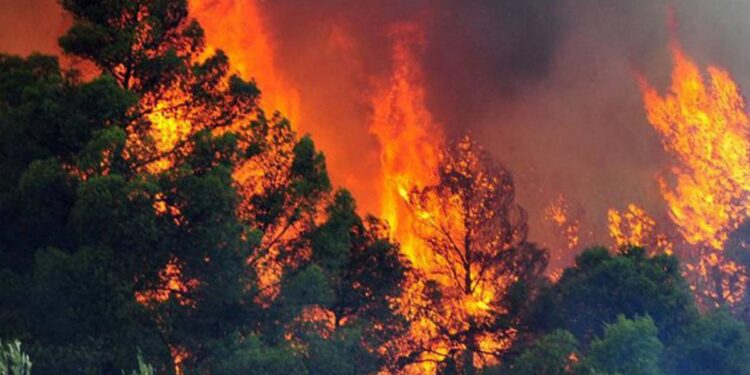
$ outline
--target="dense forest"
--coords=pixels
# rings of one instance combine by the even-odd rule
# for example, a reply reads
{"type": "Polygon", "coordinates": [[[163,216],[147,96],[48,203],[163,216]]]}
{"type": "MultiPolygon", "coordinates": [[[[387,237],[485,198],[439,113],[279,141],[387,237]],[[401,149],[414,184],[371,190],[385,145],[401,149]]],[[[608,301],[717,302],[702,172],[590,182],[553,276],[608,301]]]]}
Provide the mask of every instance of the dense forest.
{"type": "Polygon", "coordinates": [[[331,186],[324,157],[309,136],[299,135],[281,113],[268,115],[259,106],[263,88],[232,74],[224,53],[207,54],[202,27],[189,18],[185,0],[92,1],[62,0],[62,5],[75,21],[58,43],[68,56],[85,62],[95,74],[62,68],[56,56],[0,56],[0,262],[0,374],[246,374],[271,375],[420,374],[750,374],[750,338],[744,309],[698,305],[676,257],[635,246],[585,248],[558,277],[548,277],[549,251],[529,241],[525,211],[515,202],[513,176],[468,136],[455,139],[443,149],[436,184],[411,191],[407,201],[420,219],[415,230],[439,260],[430,274],[413,269],[388,231],[388,223],[374,216],[361,216],[350,192],[331,186]],[[430,327],[429,334],[412,330],[416,324],[430,327]],[[490,297],[474,302],[478,290],[490,297]]]}

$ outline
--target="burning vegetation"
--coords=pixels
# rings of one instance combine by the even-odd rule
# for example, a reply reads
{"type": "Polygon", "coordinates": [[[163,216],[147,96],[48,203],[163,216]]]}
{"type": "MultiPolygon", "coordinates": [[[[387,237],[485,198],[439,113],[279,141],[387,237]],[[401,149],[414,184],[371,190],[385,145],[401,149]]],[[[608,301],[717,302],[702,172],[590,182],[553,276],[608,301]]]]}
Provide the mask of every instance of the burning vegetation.
{"type": "Polygon", "coordinates": [[[676,163],[671,169],[675,181],[673,188],[662,176],[658,181],[669,210],[669,215],[683,238],[696,252],[697,264],[688,265],[688,269],[696,279],[694,288],[712,304],[721,305],[726,302],[734,306],[741,301],[747,279],[743,268],[723,254],[724,245],[730,235],[747,217],[750,169],[750,140],[748,136],[748,118],[745,101],[731,77],[725,70],[715,67],[709,67],[705,78],[694,62],[687,57],[676,42],[672,42],[671,50],[674,62],[671,86],[668,93],[663,97],[641,77],[640,82],[649,121],[662,136],[664,148],[673,155],[676,163]]]}
{"type": "Polygon", "coordinates": [[[519,286],[538,284],[547,263],[547,253],[527,241],[526,213],[514,201],[514,184],[509,172],[503,168],[494,164],[484,150],[467,136],[447,145],[441,157],[435,184],[412,190],[407,201],[416,218],[415,233],[421,240],[420,247],[426,265],[418,269],[417,283],[421,284],[424,301],[409,302],[416,328],[413,333],[420,346],[417,350],[420,355],[418,362],[437,362],[440,368],[460,368],[467,373],[475,373],[475,369],[498,363],[498,358],[508,349],[518,333],[514,318],[522,307],[518,305],[519,286]]]}
{"type": "MultiPolygon", "coordinates": [[[[72,26],[59,40],[65,55],[91,63],[91,78],[61,67],[54,56],[0,57],[0,170],[7,179],[0,184],[0,307],[0,338],[22,338],[28,346],[36,373],[117,374],[137,367],[166,374],[456,374],[659,374],[750,373],[747,282],[750,181],[750,119],[738,85],[724,69],[709,66],[705,75],[674,41],[672,82],[664,95],[642,75],[637,75],[647,119],[660,138],[671,165],[658,179],[668,221],[633,203],[605,211],[612,248],[590,247],[577,255],[572,265],[550,267],[550,250],[530,239],[529,215],[517,200],[517,180],[478,139],[439,122],[425,66],[435,14],[427,11],[388,23],[385,37],[388,62],[368,78],[361,100],[369,115],[362,119],[377,151],[376,195],[364,198],[381,217],[362,213],[353,195],[330,178],[328,162],[309,135],[299,135],[300,124],[318,116],[305,105],[303,92],[286,73],[260,1],[151,0],[100,2],[65,0],[60,3],[71,16],[72,26]]],[[[542,211],[566,253],[589,245],[584,211],[559,193],[542,211]]],[[[334,27],[329,41],[351,59],[361,51],[344,27],[334,27]]]]}

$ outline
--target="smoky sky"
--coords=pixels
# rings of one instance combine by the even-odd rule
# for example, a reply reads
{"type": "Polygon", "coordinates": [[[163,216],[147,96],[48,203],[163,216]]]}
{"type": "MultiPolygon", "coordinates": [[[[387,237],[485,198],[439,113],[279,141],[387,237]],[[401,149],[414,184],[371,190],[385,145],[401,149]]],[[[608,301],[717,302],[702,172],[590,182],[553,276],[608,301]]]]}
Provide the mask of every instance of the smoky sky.
{"type": "Polygon", "coordinates": [[[387,73],[391,62],[389,32],[393,25],[404,22],[419,23],[424,31],[425,42],[420,54],[424,71],[430,108],[442,124],[450,124],[447,129],[459,129],[468,123],[477,120],[490,98],[501,96],[511,99],[519,87],[542,80],[548,73],[563,27],[560,1],[528,1],[504,0],[460,2],[448,0],[362,1],[323,0],[319,1],[289,0],[285,1],[268,1],[263,3],[276,39],[281,42],[282,62],[296,60],[294,55],[307,48],[316,48],[332,27],[340,27],[360,46],[358,60],[369,74],[387,73]]]}
{"type": "Polygon", "coordinates": [[[559,39],[563,21],[559,11],[559,1],[492,1],[458,2],[445,0],[438,2],[440,10],[428,23],[426,52],[423,57],[428,79],[429,104],[442,124],[455,124],[459,128],[470,126],[482,114],[488,98],[502,97],[509,101],[513,99],[519,87],[533,84],[546,76],[559,39]]]}
{"type": "MultiPolygon", "coordinates": [[[[393,63],[391,55],[393,26],[405,22],[421,24],[425,41],[417,53],[425,81],[428,110],[450,136],[470,132],[504,165],[515,174],[518,201],[529,210],[533,239],[555,248],[563,241],[543,218],[544,207],[562,193],[581,222],[582,245],[607,242],[606,217],[607,208],[625,209],[630,202],[639,205],[660,222],[668,225],[667,211],[655,179],[667,173],[674,161],[663,151],[660,138],[647,121],[635,75],[641,74],[663,94],[670,82],[671,58],[668,46],[672,37],[703,70],[708,64],[724,67],[744,90],[750,90],[750,0],[488,0],[466,1],[440,0],[267,0],[259,2],[264,24],[274,45],[275,61],[280,71],[299,90],[303,114],[300,128],[310,133],[326,154],[335,183],[350,187],[368,211],[377,213],[376,185],[379,145],[368,129],[374,80],[389,76],[393,63]],[[677,23],[673,30],[667,25],[670,12],[677,23]]],[[[62,31],[63,17],[54,0],[0,0],[0,50],[20,53],[41,50],[54,53],[54,41],[62,31]]],[[[557,261],[568,262],[573,254],[556,254],[557,261]]]]}

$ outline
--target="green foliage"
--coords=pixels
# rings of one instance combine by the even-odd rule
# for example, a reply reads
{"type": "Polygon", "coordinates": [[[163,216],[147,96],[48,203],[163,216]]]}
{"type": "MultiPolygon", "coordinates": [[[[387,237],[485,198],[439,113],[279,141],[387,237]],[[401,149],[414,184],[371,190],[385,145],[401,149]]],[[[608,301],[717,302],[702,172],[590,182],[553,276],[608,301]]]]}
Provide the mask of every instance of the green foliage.
{"type": "Polygon", "coordinates": [[[662,374],[660,363],[663,346],[657,337],[658,329],[650,317],[637,317],[631,320],[620,315],[614,323],[604,325],[604,337],[593,340],[587,359],[587,364],[596,371],[615,374],[650,375],[662,374]]]}
{"type": "Polygon", "coordinates": [[[590,248],[579,255],[574,266],[565,270],[559,281],[544,292],[537,301],[535,314],[530,324],[535,327],[550,330],[557,328],[568,329],[585,344],[594,337],[602,334],[603,323],[614,322],[619,314],[630,317],[650,315],[660,330],[660,337],[665,338],[670,336],[680,327],[690,322],[697,314],[691,295],[683,278],[676,258],[667,255],[647,256],[643,248],[628,248],[614,255],[604,248],[590,248]]]}
{"type": "Polygon", "coordinates": [[[306,373],[329,366],[332,373],[354,373],[359,368],[373,370],[381,364],[373,350],[400,326],[388,300],[398,294],[406,269],[376,218],[361,219],[355,212],[354,200],[345,191],[332,196],[324,157],[309,137],[298,137],[287,120],[277,114],[269,119],[256,105],[260,93],[255,84],[230,75],[228,57],[219,50],[197,63],[204,50],[203,30],[189,18],[186,0],[91,1],[65,0],[60,3],[72,16],[72,26],[59,42],[65,52],[94,64],[104,74],[84,83],[77,72],[61,70],[56,58],[34,55],[26,59],[0,55],[0,197],[0,282],[0,334],[27,338],[39,374],[120,374],[121,369],[137,368],[140,373],[172,373],[172,348],[187,352],[186,370],[214,368],[268,369],[269,373],[306,373]],[[191,129],[168,150],[159,149],[151,131],[158,116],[190,124],[191,129]],[[293,330],[301,312],[314,305],[334,314],[336,329],[325,337],[305,323],[293,330]],[[283,270],[276,285],[281,293],[270,301],[257,281],[264,264],[283,270]],[[262,176],[236,180],[233,174],[244,169],[264,171],[262,176]],[[295,332],[299,347],[286,347],[284,333],[295,332]],[[154,367],[134,362],[137,346],[154,367]],[[154,161],[166,162],[169,168],[155,173],[154,161]],[[216,358],[225,353],[231,360],[224,368],[216,358]],[[255,337],[228,346],[231,337],[255,337]],[[335,370],[333,360],[345,366],[335,370]]]}
{"type": "Polygon", "coordinates": [[[132,359],[136,357],[136,347],[142,347],[150,353],[163,356],[168,352],[160,344],[159,333],[154,326],[149,326],[142,323],[147,317],[146,312],[132,297],[132,282],[123,276],[118,260],[110,249],[102,248],[82,248],[72,254],[53,248],[37,251],[30,299],[24,307],[29,313],[25,320],[29,327],[26,333],[31,337],[30,350],[37,364],[35,373],[40,374],[62,371],[73,374],[112,373],[117,369],[130,367],[132,359]]]}
{"type": "Polygon", "coordinates": [[[407,269],[406,263],[399,254],[399,249],[388,240],[386,231],[383,223],[372,217],[362,220],[356,213],[355,202],[348,191],[340,190],[334,195],[332,203],[326,208],[327,220],[310,235],[313,254],[313,261],[324,270],[335,294],[335,300],[327,305],[335,315],[336,323],[344,319],[364,318],[371,324],[391,322],[393,328],[393,313],[390,309],[388,299],[397,297],[401,292],[407,269]]]}
{"type": "Polygon", "coordinates": [[[382,364],[380,359],[361,344],[364,339],[363,331],[356,327],[348,326],[338,330],[330,337],[326,338],[313,334],[305,337],[305,341],[308,346],[308,352],[305,356],[304,362],[309,374],[351,375],[366,374],[375,374],[382,364]]]}
{"type": "Polygon", "coordinates": [[[338,191],[326,209],[326,221],[312,231],[309,236],[313,252],[310,260],[305,266],[287,274],[280,294],[272,310],[280,312],[275,315],[289,322],[295,338],[307,348],[304,362],[310,373],[351,374],[376,372],[384,363],[373,351],[405,329],[404,323],[391,308],[389,301],[400,293],[405,277],[406,267],[398,254],[398,249],[387,240],[380,222],[373,218],[364,221],[356,214],[354,201],[347,191],[338,191]],[[331,319],[316,323],[292,321],[302,310],[312,307],[322,309],[330,314],[331,319]]]}
{"type": "MultiPolygon", "coordinates": [[[[0,56],[0,131],[0,172],[4,176],[0,181],[0,219],[4,224],[0,229],[0,250],[13,268],[27,272],[33,263],[33,254],[36,249],[48,246],[67,248],[74,246],[72,237],[66,231],[66,221],[74,199],[77,180],[70,172],[79,162],[79,157],[89,145],[90,139],[108,127],[123,125],[127,110],[134,104],[134,96],[105,77],[86,83],[78,82],[73,74],[62,73],[54,57],[33,55],[25,59],[16,57],[0,56]]],[[[84,171],[100,165],[105,156],[101,146],[98,154],[90,151],[81,166],[84,171]]],[[[119,154],[110,153],[113,163],[119,154]]]]}
{"type": "MultiPolygon", "coordinates": [[[[149,364],[144,361],[141,354],[139,352],[137,359],[138,364],[137,365],[137,369],[132,371],[130,375],[156,375],[154,368],[149,364]]],[[[125,375],[125,373],[123,370],[123,375],[125,375]]]]}
{"type": "Polygon", "coordinates": [[[293,152],[294,158],[291,165],[290,171],[292,188],[296,196],[302,197],[307,196],[314,196],[323,192],[330,191],[331,187],[327,173],[323,154],[316,151],[313,141],[307,136],[300,139],[294,147],[293,152]]]}
{"type": "Polygon", "coordinates": [[[127,169],[124,165],[125,161],[116,157],[112,158],[112,156],[119,155],[123,152],[126,142],[127,136],[125,131],[118,127],[109,127],[93,134],[93,138],[80,153],[78,160],[78,168],[86,174],[91,176],[102,175],[109,171],[116,172],[122,172],[127,169]],[[106,160],[110,160],[110,163],[101,163],[106,160]]]}
{"type": "Polygon", "coordinates": [[[212,362],[208,363],[205,369],[207,373],[215,375],[253,374],[262,375],[307,375],[308,372],[298,353],[290,348],[283,346],[269,346],[263,343],[259,337],[253,335],[222,349],[212,362]]]}
{"type": "Polygon", "coordinates": [[[521,375],[523,374],[556,375],[570,374],[572,369],[575,364],[573,358],[580,358],[578,347],[578,342],[572,334],[566,331],[561,330],[557,330],[541,338],[527,349],[516,359],[512,368],[508,373],[521,375]]]}
{"type": "Polygon", "coordinates": [[[747,331],[747,327],[735,319],[727,311],[719,310],[700,317],[684,329],[676,341],[667,351],[668,366],[673,374],[690,375],[701,375],[750,374],[750,336],[747,331]]]}
{"type": "Polygon", "coordinates": [[[117,79],[121,86],[140,94],[150,91],[157,87],[168,87],[189,68],[189,60],[203,48],[203,33],[197,23],[189,21],[186,0],[134,1],[115,1],[95,2],[80,0],[63,0],[61,5],[71,13],[76,21],[64,36],[60,38],[60,44],[65,52],[93,62],[101,69],[117,79]]]}
{"type": "Polygon", "coordinates": [[[29,162],[38,159],[57,157],[66,162],[71,162],[73,157],[86,145],[94,133],[108,126],[123,125],[127,118],[126,112],[136,103],[134,95],[122,89],[112,79],[105,76],[84,84],[60,71],[56,58],[33,55],[24,60],[16,57],[0,56],[0,79],[9,84],[0,87],[3,112],[0,129],[2,136],[0,146],[0,164],[10,179],[4,181],[4,188],[10,187],[29,162]]]}
{"type": "Polygon", "coordinates": [[[30,375],[32,364],[28,355],[21,350],[21,344],[18,340],[8,343],[4,343],[0,339],[0,375],[30,375]]]}
{"type": "Polygon", "coordinates": [[[312,264],[288,275],[283,286],[279,300],[276,302],[285,310],[283,315],[288,320],[293,319],[305,306],[320,305],[327,305],[332,303],[334,297],[332,289],[322,268],[314,264],[312,264]]]}
{"type": "MultiPolygon", "coordinates": [[[[20,337],[34,361],[34,374],[172,374],[172,348],[189,353],[183,364],[187,373],[285,375],[377,373],[387,363],[381,348],[409,328],[392,303],[402,290],[410,268],[389,236],[386,222],[358,215],[354,198],[345,190],[333,191],[323,156],[309,136],[299,137],[279,113],[268,118],[256,105],[260,92],[254,83],[229,74],[229,59],[220,50],[197,63],[204,52],[203,29],[189,18],[186,0],[62,0],[63,7],[72,14],[72,27],[59,41],[66,52],[96,65],[104,74],[85,82],[77,72],[61,70],[56,57],[32,55],[27,58],[0,55],[0,242],[0,337],[20,337]],[[191,124],[191,129],[169,150],[158,149],[151,133],[154,113],[191,124]],[[262,286],[258,274],[271,269],[280,273],[262,286]],[[150,168],[156,160],[170,165],[164,171],[150,168]],[[308,321],[308,311],[320,315],[308,321]]],[[[457,293],[514,278],[492,304],[495,314],[468,322],[452,322],[447,302],[433,279],[425,282],[428,304],[420,317],[431,319],[456,348],[439,367],[445,373],[471,372],[476,337],[514,332],[515,346],[501,357],[504,364],[484,372],[508,374],[659,374],[660,337],[666,346],[665,368],[675,374],[748,374],[749,339],[745,327],[723,312],[699,317],[674,256],[647,256],[643,249],[629,248],[615,255],[600,247],[584,251],[558,281],[536,296],[548,254],[526,240],[525,213],[514,203],[511,175],[465,140],[439,172],[440,184],[415,193],[413,199],[460,194],[475,205],[465,213],[472,229],[465,241],[471,261],[461,263],[450,238],[425,236],[444,261],[442,272],[454,281],[457,293]],[[480,181],[491,174],[495,182],[480,181]]],[[[31,363],[17,343],[0,345],[0,375],[27,375],[31,363]]],[[[745,264],[743,242],[729,246],[728,253],[745,264]]],[[[406,363],[420,356],[418,352],[403,359],[406,363]]]]}
{"type": "Polygon", "coordinates": [[[120,369],[115,367],[112,353],[104,347],[103,340],[92,339],[83,341],[72,340],[68,343],[59,345],[48,343],[30,344],[28,348],[30,355],[34,360],[34,374],[57,374],[62,373],[69,374],[92,375],[103,374],[122,375],[120,369]]]}
{"type": "MultiPolygon", "coordinates": [[[[726,258],[734,261],[750,270],[750,221],[744,221],[735,231],[730,234],[728,239],[725,243],[725,248],[726,258]]],[[[731,306],[733,314],[746,324],[750,324],[750,293],[745,293],[740,302],[731,306]]],[[[744,290],[750,290],[750,281],[745,280],[743,285],[742,277],[738,274],[729,276],[726,281],[728,282],[729,288],[736,289],[744,288],[744,290]]]]}

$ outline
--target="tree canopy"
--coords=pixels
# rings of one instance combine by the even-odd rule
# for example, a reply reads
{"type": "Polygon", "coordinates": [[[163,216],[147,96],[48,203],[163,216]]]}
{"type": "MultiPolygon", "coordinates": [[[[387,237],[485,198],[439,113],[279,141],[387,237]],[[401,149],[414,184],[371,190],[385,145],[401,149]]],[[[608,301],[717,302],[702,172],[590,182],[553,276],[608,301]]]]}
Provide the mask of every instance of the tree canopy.
{"type": "MultiPolygon", "coordinates": [[[[232,75],[228,58],[221,50],[207,52],[201,26],[189,17],[187,0],[61,0],[73,25],[58,41],[64,52],[94,66],[91,76],[60,66],[57,57],[34,54],[27,57],[0,55],[0,253],[0,374],[194,374],[339,375],[401,373],[427,364],[438,374],[697,374],[750,374],[747,310],[699,310],[675,255],[650,255],[644,248],[626,247],[614,252],[601,246],[584,250],[556,281],[545,276],[548,252],[529,241],[526,212],[516,203],[513,176],[469,136],[458,138],[444,148],[433,184],[406,193],[405,201],[417,219],[415,229],[431,267],[412,268],[383,219],[360,213],[353,195],[330,182],[325,157],[308,135],[300,135],[282,113],[266,114],[261,108],[262,92],[251,78],[232,75]]],[[[727,257],[747,266],[747,225],[738,228],[727,245],[727,257]]]]}
{"type": "MultiPolygon", "coordinates": [[[[441,365],[461,373],[473,374],[478,363],[496,361],[519,332],[518,318],[533,287],[540,282],[548,260],[547,252],[527,241],[526,213],[514,200],[514,185],[510,172],[494,162],[486,151],[469,137],[463,137],[449,144],[442,155],[435,185],[419,188],[412,192],[409,201],[418,219],[417,231],[431,255],[432,267],[424,274],[425,300],[417,316],[428,320],[441,333],[432,339],[451,349],[441,365]]],[[[416,352],[429,351],[434,342],[427,341],[416,352]]]]}
{"type": "Polygon", "coordinates": [[[388,302],[399,290],[407,267],[377,218],[360,219],[351,196],[346,191],[332,192],[323,157],[309,137],[299,137],[280,113],[269,117],[257,106],[261,93],[254,83],[229,74],[229,62],[221,50],[204,57],[203,30],[188,16],[186,0],[104,1],[63,0],[62,4],[74,22],[59,42],[65,52],[92,63],[101,74],[88,82],[74,71],[61,69],[54,56],[0,57],[0,170],[6,177],[0,185],[0,258],[2,262],[0,337],[18,337],[26,343],[37,373],[112,374],[139,367],[138,353],[160,373],[192,368],[220,373],[258,362],[243,357],[263,353],[257,360],[270,362],[274,356],[287,365],[276,367],[313,374],[355,352],[363,359],[350,365],[377,369],[381,360],[371,352],[401,324],[388,302]],[[317,307],[333,315],[331,331],[297,327],[317,307]],[[299,346],[310,348],[306,356],[295,352],[285,338],[291,333],[299,346]]]}

